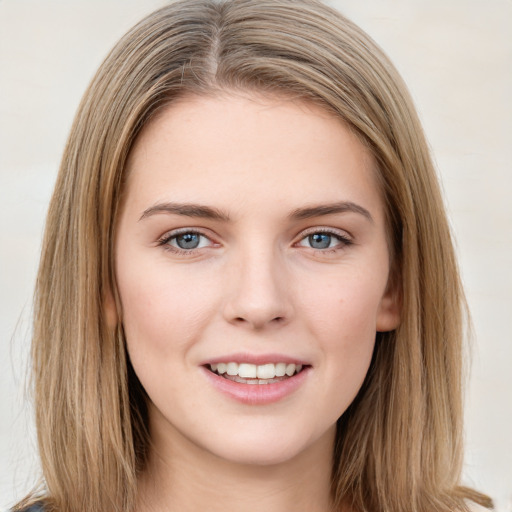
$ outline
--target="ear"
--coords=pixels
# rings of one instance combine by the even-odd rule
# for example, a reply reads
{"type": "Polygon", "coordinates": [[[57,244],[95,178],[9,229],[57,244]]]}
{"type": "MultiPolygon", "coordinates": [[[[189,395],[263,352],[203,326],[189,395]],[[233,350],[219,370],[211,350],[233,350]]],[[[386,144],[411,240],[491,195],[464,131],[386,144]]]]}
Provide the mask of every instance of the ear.
{"type": "Polygon", "coordinates": [[[112,329],[116,327],[119,321],[119,316],[117,310],[116,302],[112,293],[109,289],[104,297],[103,302],[103,308],[104,316],[107,326],[112,329]]]}
{"type": "Polygon", "coordinates": [[[377,316],[376,327],[376,332],[386,332],[394,330],[400,325],[402,305],[402,296],[401,291],[396,279],[390,279],[385,292],[381,300],[377,316]]]}

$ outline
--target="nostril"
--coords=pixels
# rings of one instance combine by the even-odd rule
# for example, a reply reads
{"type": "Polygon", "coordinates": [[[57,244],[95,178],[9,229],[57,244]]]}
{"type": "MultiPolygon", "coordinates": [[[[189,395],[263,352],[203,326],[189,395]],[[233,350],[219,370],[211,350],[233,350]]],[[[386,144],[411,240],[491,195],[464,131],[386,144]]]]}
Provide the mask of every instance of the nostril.
{"type": "MultiPolygon", "coordinates": [[[[260,328],[264,326],[266,322],[262,321],[260,322],[256,320],[250,321],[252,320],[242,317],[238,316],[233,319],[234,323],[241,324],[250,324],[257,328],[260,328]]],[[[286,318],[283,316],[276,316],[278,317],[271,318],[268,322],[268,324],[278,324],[285,323],[286,318]]]]}

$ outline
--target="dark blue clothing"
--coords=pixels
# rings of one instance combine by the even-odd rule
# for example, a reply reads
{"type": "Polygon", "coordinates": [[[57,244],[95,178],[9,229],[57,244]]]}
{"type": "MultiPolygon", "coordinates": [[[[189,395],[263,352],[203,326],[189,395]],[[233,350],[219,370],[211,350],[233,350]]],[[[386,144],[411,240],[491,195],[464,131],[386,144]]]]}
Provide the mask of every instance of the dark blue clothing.
{"type": "Polygon", "coordinates": [[[24,510],[23,512],[44,512],[44,508],[42,504],[41,503],[37,503],[33,505],[24,510]]]}

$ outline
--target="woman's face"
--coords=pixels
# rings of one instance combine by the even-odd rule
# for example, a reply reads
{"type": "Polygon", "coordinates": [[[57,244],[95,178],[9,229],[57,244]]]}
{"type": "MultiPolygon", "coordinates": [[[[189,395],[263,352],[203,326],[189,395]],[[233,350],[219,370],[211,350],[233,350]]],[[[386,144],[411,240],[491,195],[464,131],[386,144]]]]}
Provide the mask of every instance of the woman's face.
{"type": "Polygon", "coordinates": [[[143,130],[130,156],[127,189],[116,241],[116,269],[127,345],[133,367],[149,397],[150,432],[158,449],[174,443],[240,463],[271,464],[285,461],[317,446],[332,446],[336,422],[356,396],[369,367],[377,331],[394,330],[400,318],[394,294],[387,288],[389,265],[383,205],[374,176],[374,162],[364,147],[340,120],[311,105],[281,99],[228,93],[215,97],[189,97],[172,105],[143,130]]]}

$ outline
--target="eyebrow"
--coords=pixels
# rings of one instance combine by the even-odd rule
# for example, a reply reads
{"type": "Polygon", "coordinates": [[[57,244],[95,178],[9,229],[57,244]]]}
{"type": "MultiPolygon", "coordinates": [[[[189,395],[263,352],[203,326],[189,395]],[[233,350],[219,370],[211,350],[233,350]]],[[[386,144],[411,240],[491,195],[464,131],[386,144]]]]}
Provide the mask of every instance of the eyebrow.
{"type": "MultiPolygon", "coordinates": [[[[167,202],[156,204],[146,209],[139,219],[139,221],[154,215],[165,213],[200,218],[224,221],[226,222],[230,220],[230,216],[217,208],[191,203],[184,203],[167,202]]],[[[300,208],[293,211],[288,217],[294,220],[302,220],[316,217],[349,212],[357,213],[366,217],[369,221],[374,222],[373,218],[368,210],[358,204],[348,201],[344,201],[329,204],[300,208]]]]}
{"type": "Polygon", "coordinates": [[[348,201],[343,201],[324,205],[314,206],[296,209],[290,214],[290,218],[297,220],[301,220],[321,216],[350,212],[360,214],[367,218],[371,223],[375,222],[369,211],[363,207],[355,203],[348,201]]]}
{"type": "Polygon", "coordinates": [[[203,218],[215,220],[229,221],[229,215],[216,208],[190,203],[182,203],[167,202],[163,203],[159,203],[150,207],[145,210],[139,219],[139,221],[157,214],[167,213],[191,217],[203,218]]]}

